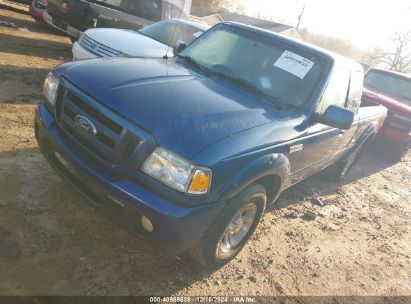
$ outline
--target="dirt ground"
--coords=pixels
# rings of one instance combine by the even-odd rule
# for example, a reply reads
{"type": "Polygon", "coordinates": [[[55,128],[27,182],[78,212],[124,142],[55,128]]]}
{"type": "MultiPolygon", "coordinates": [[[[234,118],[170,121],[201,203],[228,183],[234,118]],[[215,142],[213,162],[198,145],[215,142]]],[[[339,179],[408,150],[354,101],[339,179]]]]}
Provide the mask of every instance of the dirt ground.
{"type": "Polygon", "coordinates": [[[114,225],[97,212],[79,195],[56,175],[39,153],[33,131],[33,110],[40,98],[43,79],[49,70],[71,58],[71,44],[69,39],[41,24],[34,22],[25,12],[0,5],[0,295],[280,295],[411,295],[411,153],[400,163],[390,163],[384,154],[368,151],[345,180],[337,184],[324,182],[316,178],[312,178],[285,192],[279,199],[279,207],[266,213],[254,236],[239,256],[229,264],[216,272],[203,271],[187,255],[177,258],[150,247],[114,225]],[[314,221],[305,221],[300,216],[308,209],[315,211],[319,215],[314,221]],[[326,204],[322,207],[312,204],[313,198],[319,198],[326,204]]]}

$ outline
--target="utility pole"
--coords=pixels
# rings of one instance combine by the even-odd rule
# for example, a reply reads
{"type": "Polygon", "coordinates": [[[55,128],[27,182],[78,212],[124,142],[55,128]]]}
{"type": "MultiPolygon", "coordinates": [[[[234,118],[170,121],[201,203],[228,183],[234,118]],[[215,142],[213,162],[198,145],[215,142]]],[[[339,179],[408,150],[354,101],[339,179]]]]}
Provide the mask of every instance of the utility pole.
{"type": "Polygon", "coordinates": [[[304,13],[305,9],[305,4],[302,9],[301,13],[298,17],[298,23],[296,27],[297,31],[299,29],[300,23],[304,13]]]}

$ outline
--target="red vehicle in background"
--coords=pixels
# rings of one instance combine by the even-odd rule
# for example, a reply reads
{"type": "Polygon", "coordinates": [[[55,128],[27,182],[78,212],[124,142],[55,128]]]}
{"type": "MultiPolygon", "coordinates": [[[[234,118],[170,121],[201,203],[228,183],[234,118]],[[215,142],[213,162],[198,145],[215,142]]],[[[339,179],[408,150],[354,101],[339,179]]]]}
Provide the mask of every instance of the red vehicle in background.
{"type": "Polygon", "coordinates": [[[368,71],[364,80],[364,86],[362,100],[365,103],[376,103],[385,106],[388,110],[388,115],[379,133],[380,138],[388,141],[392,146],[391,154],[396,160],[400,160],[407,152],[411,143],[411,75],[387,70],[373,68],[368,71]]]}
{"type": "Polygon", "coordinates": [[[43,13],[47,11],[48,1],[49,0],[33,0],[32,3],[29,8],[29,14],[37,21],[42,21],[43,19],[43,13]]]}

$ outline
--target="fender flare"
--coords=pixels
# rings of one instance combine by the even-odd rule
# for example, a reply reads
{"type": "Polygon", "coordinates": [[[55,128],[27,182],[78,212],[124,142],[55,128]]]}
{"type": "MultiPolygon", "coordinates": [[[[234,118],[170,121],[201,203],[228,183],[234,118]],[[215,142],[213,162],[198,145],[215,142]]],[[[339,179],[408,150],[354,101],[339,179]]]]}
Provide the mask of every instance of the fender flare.
{"type": "MultiPolygon", "coordinates": [[[[235,196],[250,185],[265,177],[272,176],[278,177],[280,185],[278,185],[277,192],[273,194],[276,199],[281,192],[290,172],[290,163],[287,157],[282,154],[269,154],[260,157],[254,160],[241,170],[223,186],[221,190],[216,197],[217,201],[225,201],[235,196]]],[[[269,196],[270,192],[266,194],[269,196]]]]}

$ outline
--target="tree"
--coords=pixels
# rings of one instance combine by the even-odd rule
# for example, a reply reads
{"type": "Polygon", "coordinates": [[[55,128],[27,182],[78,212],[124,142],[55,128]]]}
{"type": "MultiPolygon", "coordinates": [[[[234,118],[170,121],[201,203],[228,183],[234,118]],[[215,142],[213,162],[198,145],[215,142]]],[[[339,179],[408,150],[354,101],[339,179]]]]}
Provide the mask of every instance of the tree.
{"type": "Polygon", "coordinates": [[[236,4],[234,0],[193,0],[192,3],[192,8],[191,12],[193,15],[202,16],[215,13],[219,11],[227,11],[232,10],[237,11],[241,10],[241,5],[236,4]]]}
{"type": "Polygon", "coordinates": [[[219,11],[222,7],[222,0],[193,0],[192,2],[192,6],[191,13],[195,15],[199,15],[210,14],[219,11]]]}
{"type": "Polygon", "coordinates": [[[392,39],[393,47],[391,50],[385,50],[381,48],[376,48],[371,51],[368,56],[368,61],[372,64],[380,64],[384,65],[388,69],[400,72],[411,72],[411,29],[400,33],[395,33],[392,39]]]}
{"type": "Polygon", "coordinates": [[[347,57],[351,58],[355,60],[360,60],[364,56],[363,52],[359,49],[352,45],[350,41],[340,38],[318,34],[310,32],[307,28],[303,28],[298,31],[304,41],[308,42],[340,54],[347,57]]]}

